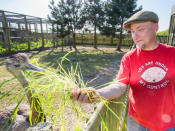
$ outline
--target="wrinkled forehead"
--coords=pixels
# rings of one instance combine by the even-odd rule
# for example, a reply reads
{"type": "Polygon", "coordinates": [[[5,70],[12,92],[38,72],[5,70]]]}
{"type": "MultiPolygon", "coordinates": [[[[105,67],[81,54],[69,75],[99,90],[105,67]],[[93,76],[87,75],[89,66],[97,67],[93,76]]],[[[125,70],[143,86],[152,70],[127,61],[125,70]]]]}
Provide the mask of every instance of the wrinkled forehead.
{"type": "Polygon", "coordinates": [[[130,26],[130,30],[138,29],[138,28],[142,27],[149,28],[149,27],[154,25],[155,23],[151,21],[147,21],[145,22],[140,22],[132,23],[130,26]]]}

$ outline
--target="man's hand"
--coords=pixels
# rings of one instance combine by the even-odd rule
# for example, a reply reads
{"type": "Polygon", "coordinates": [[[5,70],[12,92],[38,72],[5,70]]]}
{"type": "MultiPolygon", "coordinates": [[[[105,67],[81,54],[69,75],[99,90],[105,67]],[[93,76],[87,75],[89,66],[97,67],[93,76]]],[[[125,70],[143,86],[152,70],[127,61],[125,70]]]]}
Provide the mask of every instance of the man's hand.
{"type": "Polygon", "coordinates": [[[71,92],[72,97],[74,98],[72,99],[85,103],[91,103],[100,99],[101,98],[106,100],[110,100],[120,97],[125,91],[127,87],[128,86],[124,84],[119,82],[115,82],[117,83],[111,84],[103,88],[97,90],[93,89],[87,89],[87,88],[85,89],[73,88],[71,92]]]}
{"type": "Polygon", "coordinates": [[[72,95],[73,99],[84,103],[91,103],[97,101],[99,97],[96,92],[95,89],[85,89],[73,88],[71,92],[71,97],[72,95]]]}

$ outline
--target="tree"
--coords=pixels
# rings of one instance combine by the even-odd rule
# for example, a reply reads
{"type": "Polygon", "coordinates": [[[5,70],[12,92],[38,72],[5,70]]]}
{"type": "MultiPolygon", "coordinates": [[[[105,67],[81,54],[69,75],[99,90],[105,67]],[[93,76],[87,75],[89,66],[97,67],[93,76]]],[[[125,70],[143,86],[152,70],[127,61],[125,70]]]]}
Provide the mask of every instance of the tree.
{"type": "Polygon", "coordinates": [[[118,14],[114,13],[112,12],[114,12],[112,6],[111,2],[107,1],[106,1],[104,5],[104,14],[105,14],[102,21],[101,20],[101,25],[99,29],[99,30],[102,35],[111,36],[111,44],[113,44],[113,39],[116,35],[116,33],[118,29],[118,22],[119,24],[118,16],[119,18],[118,14]]]}
{"type": "Polygon", "coordinates": [[[94,48],[98,49],[97,48],[97,29],[99,29],[101,25],[101,22],[103,18],[104,14],[103,7],[103,3],[99,0],[90,0],[85,3],[85,7],[84,9],[86,13],[86,18],[89,24],[93,26],[94,28],[94,44],[93,42],[94,48]]]}
{"type": "Polygon", "coordinates": [[[136,5],[137,0],[107,0],[106,2],[105,0],[104,9],[105,15],[103,21],[102,23],[101,21],[102,26],[99,29],[102,35],[103,34],[109,36],[111,36],[111,43],[113,43],[113,37],[119,36],[119,42],[117,46],[117,50],[121,51],[120,50],[121,46],[123,37],[123,25],[124,21],[128,18],[133,14],[138,11],[142,9],[142,7],[137,8],[137,3],[136,5]]]}
{"type": "MultiPolygon", "coordinates": [[[[52,11],[51,10],[51,14],[54,14],[55,23],[58,25],[57,28],[59,30],[65,32],[71,32],[73,39],[73,46],[76,50],[76,31],[82,29],[85,23],[85,12],[83,10],[83,5],[82,7],[83,2],[80,0],[60,0],[57,5],[55,5],[53,0],[50,3],[49,7],[52,11]]],[[[60,35],[62,35],[61,33],[60,35]]]]}
{"type": "Polygon", "coordinates": [[[157,33],[158,36],[168,36],[168,29],[157,33]]]}
{"type": "Polygon", "coordinates": [[[127,17],[128,18],[133,14],[138,11],[142,9],[142,7],[141,5],[138,9],[137,6],[137,0],[113,0],[111,1],[113,12],[113,13],[118,14],[119,17],[118,17],[120,29],[119,36],[119,43],[117,47],[117,50],[121,51],[120,47],[121,49],[121,47],[123,36],[123,24],[126,19],[127,21],[127,17]]]}
{"type": "Polygon", "coordinates": [[[68,25],[68,20],[65,16],[65,14],[62,10],[64,7],[63,3],[61,0],[58,4],[59,8],[56,7],[54,2],[53,0],[51,1],[50,2],[49,8],[53,11],[51,11],[51,15],[49,16],[48,17],[49,21],[51,22],[53,26],[52,27],[52,31],[55,32],[56,32],[56,36],[60,38],[61,38],[62,42],[61,41],[62,50],[63,52],[63,40],[66,36],[70,34],[70,30],[67,25],[68,25]]]}

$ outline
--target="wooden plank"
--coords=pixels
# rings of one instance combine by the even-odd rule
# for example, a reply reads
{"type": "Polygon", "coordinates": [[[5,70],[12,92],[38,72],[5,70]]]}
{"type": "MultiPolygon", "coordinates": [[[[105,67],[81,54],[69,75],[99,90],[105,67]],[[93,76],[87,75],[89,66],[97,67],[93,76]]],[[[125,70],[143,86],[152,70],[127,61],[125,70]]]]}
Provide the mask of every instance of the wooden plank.
{"type": "MultiPolygon", "coordinates": [[[[125,118],[126,113],[127,103],[126,99],[128,99],[128,97],[126,97],[128,94],[128,89],[120,98],[112,100],[109,104],[105,104],[101,102],[97,107],[97,109],[95,110],[87,124],[86,131],[99,131],[103,130],[110,131],[123,131],[122,126],[123,128],[123,122],[125,118]]],[[[124,130],[126,130],[125,128],[124,130]]]]}
{"type": "Polygon", "coordinates": [[[11,52],[10,38],[8,37],[10,36],[9,33],[8,23],[4,12],[5,11],[1,11],[3,20],[2,22],[3,28],[3,34],[5,43],[7,46],[6,50],[8,53],[11,52]]]}
{"type": "Polygon", "coordinates": [[[122,102],[122,97],[118,98],[120,99],[116,99],[112,101],[111,101],[107,108],[107,111],[105,117],[104,116],[105,125],[103,125],[103,129],[106,128],[110,131],[118,131],[120,123],[120,121],[122,113],[123,106],[122,104],[118,104],[114,102],[122,102]]]}
{"type": "Polygon", "coordinates": [[[20,23],[18,23],[18,29],[21,30],[20,23]]]}
{"type": "MultiPolygon", "coordinates": [[[[24,16],[25,29],[26,31],[25,30],[25,35],[28,37],[29,36],[28,32],[28,28],[26,16],[24,16]]],[[[31,48],[30,47],[30,42],[28,38],[27,38],[28,46],[28,48],[29,52],[31,48]]]]}
{"type": "Polygon", "coordinates": [[[42,44],[42,48],[44,48],[44,43],[45,45],[44,39],[43,28],[42,23],[42,19],[40,17],[40,22],[41,32],[42,44]]]}
{"type": "Polygon", "coordinates": [[[102,117],[103,119],[106,112],[106,107],[102,101],[97,107],[95,111],[92,115],[92,116],[89,121],[88,120],[87,127],[86,126],[85,131],[98,131],[100,126],[101,126],[102,117]]]}
{"type": "MultiPolygon", "coordinates": [[[[0,10],[0,12],[5,12],[13,14],[13,15],[9,15],[9,16],[13,16],[15,13],[17,15],[15,17],[19,16],[17,17],[23,17],[27,16],[35,18],[39,18],[40,17],[30,16],[32,15],[27,15],[19,13],[16,13],[8,11],[0,10]]],[[[44,19],[43,17],[42,19],[44,19]]]]}
{"type": "Polygon", "coordinates": [[[32,32],[31,29],[31,24],[29,24],[29,28],[30,34],[32,32]]]}
{"type": "Polygon", "coordinates": [[[37,24],[34,24],[35,32],[35,33],[39,33],[38,32],[37,24]]]}
{"type": "Polygon", "coordinates": [[[52,41],[54,49],[56,46],[55,37],[53,29],[54,29],[54,24],[52,22],[52,41]]]}
{"type": "Polygon", "coordinates": [[[48,31],[48,25],[46,23],[46,43],[48,43],[49,36],[48,31]]]}

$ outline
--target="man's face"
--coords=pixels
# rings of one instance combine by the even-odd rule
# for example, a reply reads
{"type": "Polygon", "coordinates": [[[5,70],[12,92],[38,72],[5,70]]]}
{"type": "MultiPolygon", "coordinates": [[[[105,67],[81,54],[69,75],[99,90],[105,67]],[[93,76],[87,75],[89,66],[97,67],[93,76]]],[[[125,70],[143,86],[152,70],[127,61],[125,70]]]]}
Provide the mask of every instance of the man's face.
{"type": "Polygon", "coordinates": [[[153,43],[151,42],[155,42],[156,38],[156,33],[158,29],[158,25],[159,24],[155,23],[148,21],[149,22],[135,23],[131,24],[131,32],[133,40],[137,47],[138,48],[144,49],[145,47],[150,45],[151,44],[153,43]]]}

